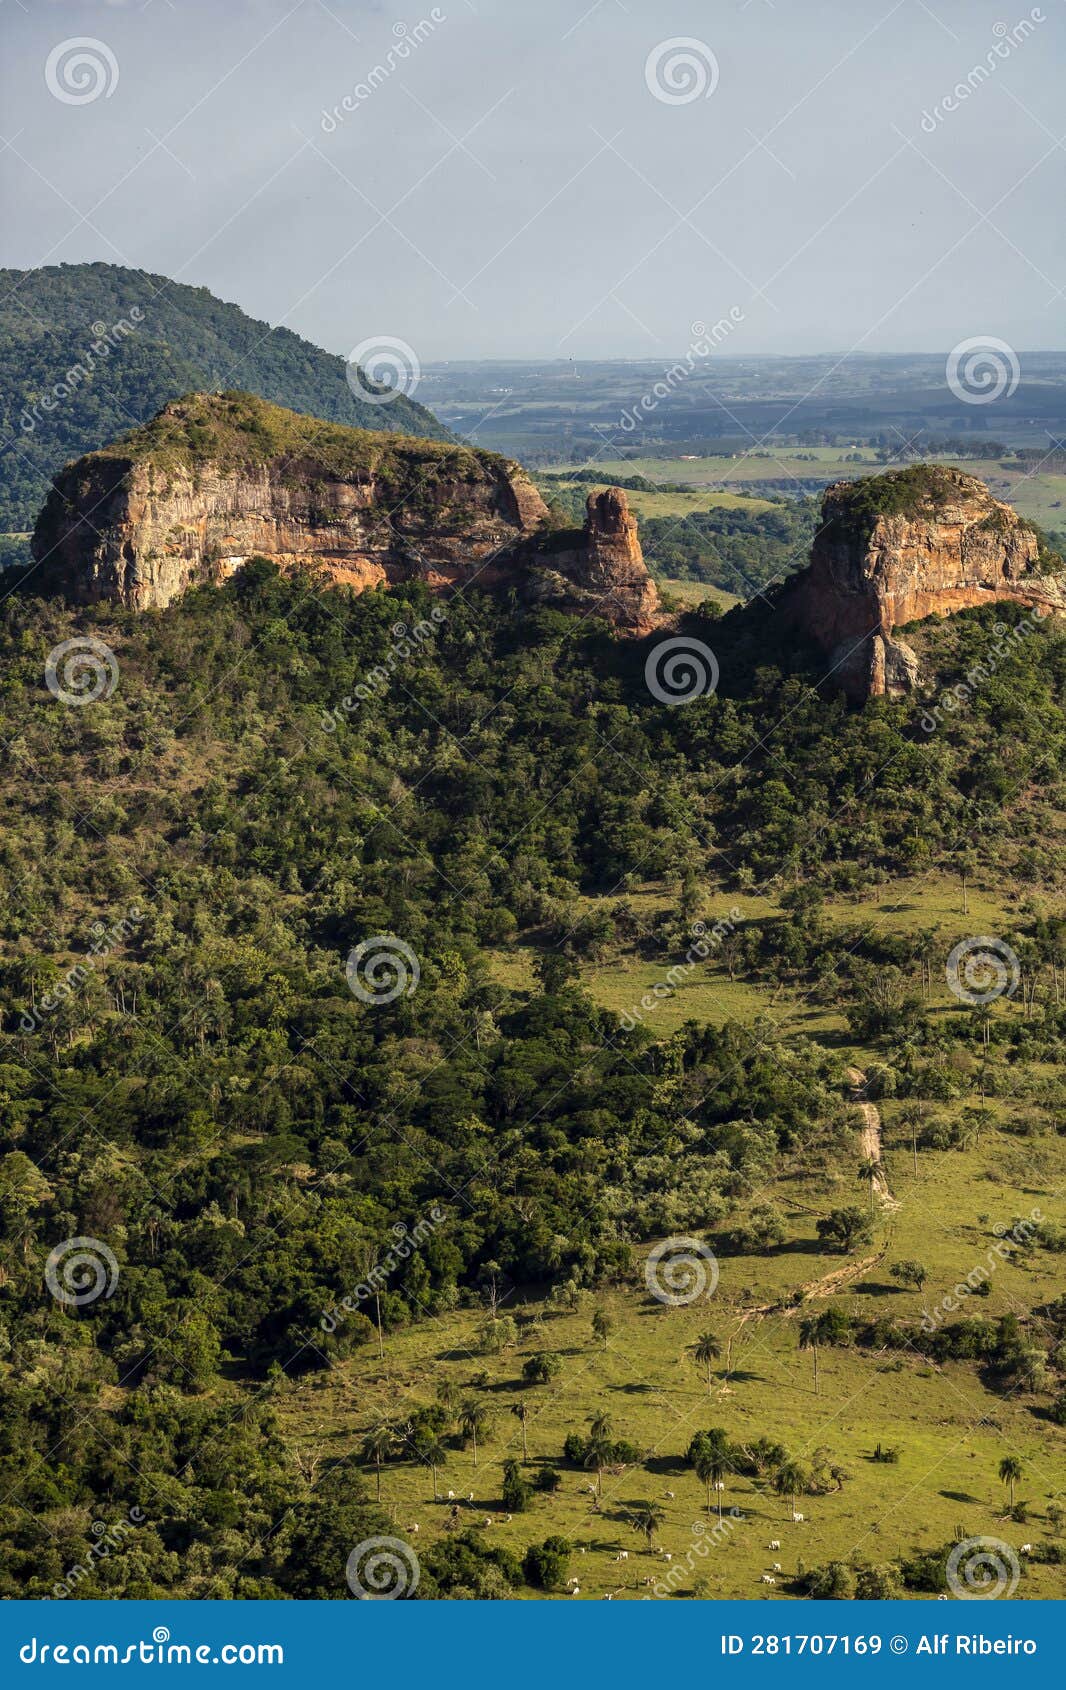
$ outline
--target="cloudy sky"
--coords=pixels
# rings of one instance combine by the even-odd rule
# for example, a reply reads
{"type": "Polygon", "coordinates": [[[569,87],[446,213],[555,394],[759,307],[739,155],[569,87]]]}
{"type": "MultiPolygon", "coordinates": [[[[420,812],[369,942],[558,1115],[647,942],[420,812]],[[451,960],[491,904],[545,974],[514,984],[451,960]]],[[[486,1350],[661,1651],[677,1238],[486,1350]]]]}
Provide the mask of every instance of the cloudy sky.
{"type": "Polygon", "coordinates": [[[685,348],[692,323],[740,313],[729,351],[941,351],[967,334],[999,336],[1017,348],[1063,348],[1066,279],[1061,92],[1066,64],[1065,0],[782,0],[411,0],[407,5],[332,0],[1,0],[3,111],[0,127],[0,264],[21,267],[101,258],[193,282],[343,354],[366,336],[399,335],[423,357],[658,356],[685,348]]]}

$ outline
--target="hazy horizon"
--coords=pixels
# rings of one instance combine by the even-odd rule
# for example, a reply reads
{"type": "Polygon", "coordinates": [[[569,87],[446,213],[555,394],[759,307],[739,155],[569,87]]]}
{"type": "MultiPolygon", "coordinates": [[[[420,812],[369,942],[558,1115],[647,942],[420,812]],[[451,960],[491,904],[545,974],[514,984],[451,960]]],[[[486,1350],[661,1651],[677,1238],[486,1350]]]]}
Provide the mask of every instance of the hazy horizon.
{"type": "Polygon", "coordinates": [[[1060,350],[1066,343],[1066,238],[1053,206],[1061,202],[1062,150],[1055,121],[1066,48],[1062,0],[1004,10],[991,0],[739,0],[724,7],[631,0],[545,0],[535,13],[487,0],[404,7],[357,0],[240,0],[223,12],[203,0],[50,0],[32,10],[6,4],[0,180],[5,212],[0,261],[15,268],[95,260],[130,265],[198,286],[338,353],[383,336],[409,341],[423,362],[657,360],[681,353],[699,325],[734,316],[716,357],[938,356],[967,336],[998,337],[1017,350],[1060,350]],[[91,68],[77,73],[60,50],[88,38],[91,68]]]}

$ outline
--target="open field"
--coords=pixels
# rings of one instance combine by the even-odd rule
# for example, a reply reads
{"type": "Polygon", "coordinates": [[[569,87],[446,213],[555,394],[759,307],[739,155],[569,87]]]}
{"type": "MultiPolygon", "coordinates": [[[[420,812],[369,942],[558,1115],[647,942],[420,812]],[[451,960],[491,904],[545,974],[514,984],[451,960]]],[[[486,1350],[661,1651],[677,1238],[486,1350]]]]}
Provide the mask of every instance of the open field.
{"type": "MultiPolygon", "coordinates": [[[[791,1236],[770,1258],[727,1258],[715,1294],[685,1307],[663,1307],[645,1293],[642,1276],[595,1299],[616,1324],[605,1349],[590,1330],[590,1310],[556,1315],[515,1290],[506,1307],[520,1318],[518,1345],[496,1356],[477,1352],[478,1312],[468,1310],[388,1335],[384,1362],[368,1352],[294,1388],[278,1403],[285,1437],[295,1449],[329,1459],[352,1452],[362,1432],[383,1414],[401,1420],[446,1382],[484,1399],[495,1418],[474,1463],[471,1449],[451,1449],[439,1476],[440,1495],[455,1491],[462,1521],[515,1551],[556,1531],[571,1539],[582,1596],[694,1595],[759,1598],[761,1574],[781,1562],[777,1597],[797,1570],[855,1554],[874,1563],[950,1541],[953,1533],[994,1535],[1013,1543],[1047,1541],[1053,1529],[1045,1511],[1061,1489],[1066,1433],[1034,1416],[1029,1398],[989,1393],[969,1367],[855,1348],[822,1351],[816,1395],[810,1356],[798,1351],[796,1318],[746,1312],[846,1267],[840,1256],[821,1254],[805,1204],[823,1208],[832,1192],[794,1180],[777,1182],[766,1195],[790,1206],[791,1236]],[[707,1426],[723,1426],[732,1441],[781,1440],[796,1458],[810,1464],[819,1451],[845,1474],[841,1489],[800,1498],[803,1524],[792,1524],[789,1505],[751,1477],[732,1478],[724,1494],[725,1522],[716,1537],[703,1486],[683,1458],[693,1434],[707,1426]],[[609,1414],[615,1432],[641,1448],[642,1465],[605,1473],[600,1504],[590,1492],[595,1475],[562,1461],[563,1440],[597,1413],[609,1414]],[[528,1403],[528,1471],[555,1466],[563,1478],[555,1496],[536,1493],[529,1511],[506,1521],[500,1506],[501,1463],[522,1456],[521,1426],[509,1410],[528,1403]],[[1018,1492],[1030,1511],[1025,1526],[1003,1519],[1004,1493],[996,1472],[1006,1446],[1018,1454],[1027,1475],[1018,1492]],[[731,1371],[716,1363],[709,1391],[690,1349],[708,1325],[731,1347],[731,1371]],[[522,1362],[541,1349],[557,1353],[563,1366],[546,1388],[522,1385],[522,1362]],[[673,1560],[648,1552],[633,1523],[638,1506],[650,1500],[665,1514],[654,1543],[673,1560]],[[872,1460],[876,1444],[900,1450],[894,1465],[872,1460]],[[669,1575],[677,1584],[648,1588],[669,1575]]],[[[927,1303],[985,1258],[996,1225],[1038,1205],[1051,1212],[1066,1166],[1060,1144],[1040,1178],[1004,1180],[995,1134],[973,1152],[920,1153],[917,1177],[902,1146],[889,1145],[888,1175],[902,1203],[861,1258],[922,1256],[931,1272],[927,1303]]],[[[400,1536],[417,1524],[420,1550],[444,1529],[450,1504],[433,1502],[430,1472],[413,1459],[386,1466],[380,1491],[400,1536]]],[[[994,1316],[1056,1294],[1055,1266],[1045,1257],[999,1268],[981,1313],[994,1316]]],[[[900,1290],[877,1263],[832,1299],[855,1320],[919,1311],[923,1298],[900,1290]]],[[[1028,1565],[1017,1595],[1032,1598],[1062,1595],[1062,1569],[1028,1565]]]]}
{"type": "MultiPolygon", "coordinates": [[[[990,1535],[1014,1546],[1052,1542],[1066,1467],[1066,1437],[1025,1390],[991,1390],[976,1366],[855,1344],[820,1350],[816,1393],[811,1355],[798,1348],[801,1308],[839,1308],[858,1327],[883,1315],[919,1319],[979,1264],[993,1260],[998,1237],[1022,1215],[1062,1221],[1066,1144],[1052,1133],[1023,1137],[1018,1120],[1058,1071],[1032,1063],[990,1101],[995,1119],[966,1150],[914,1150],[901,1105],[890,1098],[878,1106],[889,1200],[883,1208],[859,1183],[861,1114],[853,1107],[855,1155],[810,1169],[782,1158],[768,1184],[739,1202],[731,1221],[742,1219],[752,1203],[772,1204],[784,1219],[785,1239],[766,1253],[723,1257],[718,1282],[690,1304],[668,1308],[647,1293],[641,1250],[629,1277],[568,1309],[546,1305],[532,1287],[510,1286],[502,1310],[518,1322],[515,1342],[497,1354],[478,1349],[484,1310],[476,1305],[386,1334],[383,1360],[372,1345],[287,1390],[278,1405],[285,1440],[304,1457],[331,1459],[356,1453],[362,1435],[384,1416],[397,1423],[444,1388],[485,1402],[492,1420],[477,1453],[452,1436],[435,1501],[430,1470],[402,1454],[381,1472],[381,1496],[397,1532],[424,1548],[453,1520],[518,1553],[554,1532],[570,1539],[581,1598],[770,1597],[761,1580],[779,1562],[773,1597],[797,1596],[796,1574],[835,1559],[885,1563],[965,1537],[990,1535]],[[763,1478],[730,1474],[721,1525],[684,1453],[695,1432],[714,1426],[742,1447],[768,1437],[816,1472],[837,1471],[796,1502],[802,1524],[763,1478]],[[599,1413],[642,1453],[640,1462],[607,1470],[597,1500],[594,1473],[562,1458],[563,1440],[599,1413]],[[815,1233],[815,1219],[836,1205],[873,1202],[873,1238],[850,1255],[829,1251],[815,1233]],[[557,1493],[535,1492],[529,1510],[508,1519],[500,1499],[502,1462],[518,1458],[530,1477],[551,1466],[562,1474],[557,1493]],[[1006,1449],[1022,1461],[1024,1520],[1007,1518],[998,1468],[1006,1449]],[[560,1358],[560,1373],[548,1386],[523,1383],[522,1363],[544,1350],[560,1358]],[[901,1289],[888,1268],[906,1259],[922,1261],[929,1277],[922,1292],[901,1289]],[[692,1352],[698,1336],[710,1328],[722,1347],[708,1383],[692,1352]],[[639,1509],[650,1502],[663,1510],[650,1550],[637,1529],[639,1509]],[[605,1310],[612,1325],[604,1345],[590,1327],[594,1308],[605,1310]],[[529,1409],[524,1459],[517,1405],[529,1409]],[[892,1462],[873,1459],[877,1446],[899,1452],[892,1462]]],[[[664,1039],[689,1016],[716,1024],[770,1014],[781,1032],[825,1039],[847,1061],[866,1063],[870,1054],[848,1036],[842,1015],[729,973],[712,959],[652,1010],[648,1024],[664,1039]]],[[[948,877],[933,874],[892,882],[874,896],[833,901],[821,912],[834,928],[875,925],[883,932],[938,928],[945,937],[1011,932],[1019,910],[986,887],[962,888],[948,877]]],[[[1041,1249],[994,1259],[987,1294],[962,1310],[985,1319],[1034,1309],[1061,1294],[1060,1256],[1041,1249]]],[[[596,1002],[621,1014],[664,975],[664,965],[630,951],[581,965],[581,980],[596,1002]]],[[[533,947],[491,952],[494,977],[519,993],[533,987],[533,947]]],[[[1019,1598],[1062,1596],[1063,1568],[1023,1561],[1019,1598]]],[[[720,892],[710,902],[757,922],[781,913],[767,895],[720,892]]],[[[650,882],[627,893],[629,907],[648,925],[672,904],[672,889],[650,882]]],[[[934,1013],[958,1009],[942,980],[932,982],[929,1006],[934,1013]]],[[[991,1013],[1018,1017],[1018,1004],[998,1003],[991,1013]]]]}
{"type": "MultiPolygon", "coordinates": [[[[627,490],[627,502],[641,520],[663,517],[681,517],[715,508],[737,509],[754,514],[770,508],[770,501],[728,491],[709,493],[704,492],[682,493],[627,490]]],[[[604,465],[606,482],[614,475],[636,475],[644,472],[618,465],[604,465]]],[[[590,484],[574,481],[553,484],[560,489],[580,493],[583,498],[591,489],[590,484]]],[[[669,478],[675,481],[686,481],[684,474],[669,478]]],[[[668,480],[663,474],[656,479],[668,480]]]]}
{"type": "MultiPolygon", "coordinates": [[[[758,483],[791,480],[822,485],[884,471],[871,448],[854,448],[857,458],[836,448],[811,446],[800,449],[788,447],[689,459],[668,456],[607,459],[595,465],[605,482],[617,477],[640,476],[661,484],[681,484],[717,490],[710,501],[704,493],[689,509],[706,509],[730,499],[730,487],[757,489],[758,483]]],[[[1004,468],[1001,460],[967,460],[959,466],[987,483],[996,496],[1015,506],[1022,515],[1055,532],[1066,528],[1066,475],[1004,468]]],[[[632,493],[629,500],[641,516],[676,513],[650,506],[655,500],[682,501],[686,495],[632,493]]],[[[742,509],[761,508],[742,494],[737,494],[742,509]]],[[[679,508],[676,514],[689,514],[679,508]]]]}

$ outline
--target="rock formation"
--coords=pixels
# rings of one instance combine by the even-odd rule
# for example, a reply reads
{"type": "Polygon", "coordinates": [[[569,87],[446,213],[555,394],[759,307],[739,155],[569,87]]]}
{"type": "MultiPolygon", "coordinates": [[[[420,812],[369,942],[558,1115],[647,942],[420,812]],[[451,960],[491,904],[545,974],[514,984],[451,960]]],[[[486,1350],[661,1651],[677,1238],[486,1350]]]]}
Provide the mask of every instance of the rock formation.
{"type": "Polygon", "coordinates": [[[527,587],[527,597],[545,599],[575,613],[598,615],[639,634],[652,631],[659,611],[659,595],[644,563],[635,519],[629,511],[625,492],[614,487],[588,494],[584,533],[559,536],[560,549],[549,555],[545,547],[527,587]]]}
{"type": "Polygon", "coordinates": [[[439,591],[468,585],[514,587],[530,599],[605,617],[627,633],[650,627],[659,601],[642,559],[636,528],[620,489],[590,496],[586,530],[552,531],[547,507],[522,468],[495,453],[329,424],[283,410],[247,394],[186,395],[116,445],[79,459],[60,473],[37,523],[33,543],[35,589],[60,593],[74,603],[117,602],[134,609],[163,608],[192,586],[226,580],[252,556],[266,557],[284,570],[308,565],[357,590],[420,578],[439,591]]]}
{"type": "Polygon", "coordinates": [[[809,566],[785,592],[782,602],[803,633],[812,638],[829,658],[831,680],[855,700],[912,690],[918,679],[918,659],[909,645],[894,636],[896,629],[918,620],[1004,599],[1047,610],[1066,610],[1064,578],[1049,574],[1036,531],[973,476],[943,466],[921,465],[850,483],[839,483],[827,489],[809,566]]]}

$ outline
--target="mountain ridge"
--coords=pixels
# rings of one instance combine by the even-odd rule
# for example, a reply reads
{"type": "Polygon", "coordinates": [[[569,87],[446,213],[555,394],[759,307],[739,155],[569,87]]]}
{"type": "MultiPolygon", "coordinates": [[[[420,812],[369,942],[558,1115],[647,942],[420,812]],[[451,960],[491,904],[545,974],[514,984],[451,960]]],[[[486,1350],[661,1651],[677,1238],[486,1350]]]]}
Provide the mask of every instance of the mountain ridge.
{"type": "Polygon", "coordinates": [[[54,473],[66,463],[148,419],[169,401],[191,391],[239,385],[290,409],[373,431],[397,432],[444,440],[453,438],[431,412],[402,393],[380,405],[358,398],[347,383],[345,359],[321,349],[289,329],[261,322],[209,291],[146,271],[103,263],[0,270],[0,424],[6,445],[0,458],[0,530],[23,532],[30,528],[54,473]]]}

